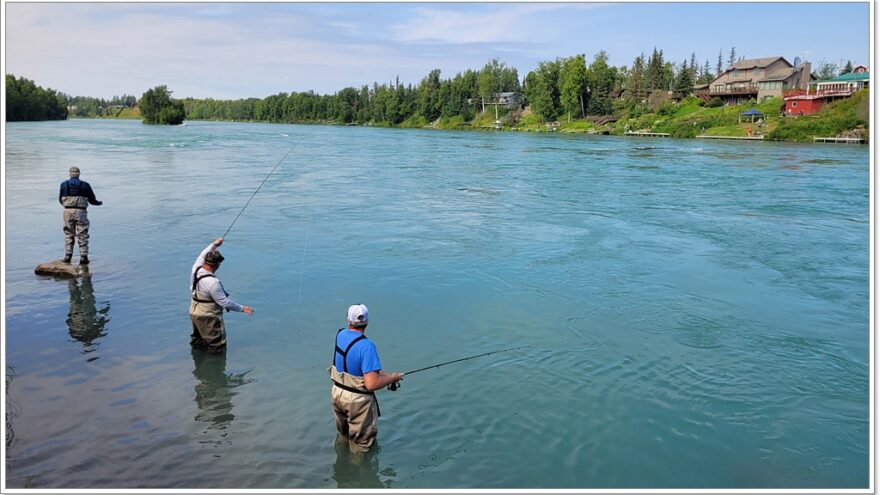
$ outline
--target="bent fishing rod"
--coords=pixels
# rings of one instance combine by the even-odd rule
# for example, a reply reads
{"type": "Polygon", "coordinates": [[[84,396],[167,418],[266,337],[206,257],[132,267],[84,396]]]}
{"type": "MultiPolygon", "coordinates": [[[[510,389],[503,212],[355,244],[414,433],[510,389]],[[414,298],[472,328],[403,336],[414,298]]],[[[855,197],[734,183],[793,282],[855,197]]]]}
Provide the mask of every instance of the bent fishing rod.
{"type": "MultiPolygon", "coordinates": [[[[515,350],[530,347],[530,345],[522,345],[524,346],[519,346],[470,356],[429,366],[417,369],[403,373],[403,375],[409,375],[423,371],[436,368],[447,365],[468,360],[491,355],[515,350]]],[[[394,382],[387,387],[390,391],[395,391],[400,388],[399,382],[394,382]]]]}
{"type": "Polygon", "coordinates": [[[222,237],[225,240],[226,236],[244,212],[247,207],[272,174],[298,145],[307,137],[312,134],[310,132],[302,137],[298,142],[294,144],[282,158],[278,162],[268,174],[262,182],[257,188],[230,225],[222,237]]]}

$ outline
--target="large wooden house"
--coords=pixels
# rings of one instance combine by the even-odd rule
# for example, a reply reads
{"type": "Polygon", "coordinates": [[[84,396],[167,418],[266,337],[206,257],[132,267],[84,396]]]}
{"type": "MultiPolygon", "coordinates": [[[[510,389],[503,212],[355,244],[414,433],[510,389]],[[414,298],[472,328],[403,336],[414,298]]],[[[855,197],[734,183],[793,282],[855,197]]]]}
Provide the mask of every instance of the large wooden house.
{"type": "Polygon", "coordinates": [[[707,85],[696,87],[694,93],[707,101],[715,97],[722,99],[725,104],[738,104],[751,100],[762,101],[771,97],[782,97],[784,90],[800,88],[807,89],[811,80],[810,63],[805,63],[798,67],[794,66],[781,56],[741,60],[722,73],[707,85]]]}

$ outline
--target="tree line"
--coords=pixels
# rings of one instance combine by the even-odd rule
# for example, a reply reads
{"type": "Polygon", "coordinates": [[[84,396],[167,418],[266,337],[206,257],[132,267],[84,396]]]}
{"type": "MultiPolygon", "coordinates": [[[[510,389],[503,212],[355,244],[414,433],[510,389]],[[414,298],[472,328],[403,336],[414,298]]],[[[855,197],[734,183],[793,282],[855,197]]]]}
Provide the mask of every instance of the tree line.
{"type": "Polygon", "coordinates": [[[13,75],[5,75],[6,87],[6,122],[24,121],[65,120],[68,116],[67,104],[61,94],[54,90],[40,87],[30,80],[25,78],[17,78],[13,75]]]}
{"type": "MultiPolygon", "coordinates": [[[[31,81],[12,78],[13,84],[7,84],[7,98],[16,97],[15,104],[7,106],[7,120],[11,120],[10,107],[16,119],[66,118],[68,106],[73,116],[99,116],[108,114],[108,109],[139,106],[145,123],[178,123],[184,119],[254,121],[286,123],[324,123],[422,126],[443,119],[468,122],[494,104],[497,93],[514,92],[523,94],[522,107],[528,106],[542,121],[569,120],[626,112],[637,115],[646,112],[653,99],[664,97],[671,91],[682,97],[691,93],[695,85],[707,84],[743,58],[731,46],[726,58],[720,49],[713,72],[708,59],[699,65],[695,53],[678,63],[666,60],[663,50],[654,47],[649,55],[639,54],[629,66],[612,66],[607,53],[602,49],[588,61],[585,54],[542,61],[521,80],[516,69],[497,59],[490,60],[478,71],[468,69],[444,80],[439,69],[432,70],[417,84],[401,84],[399,79],[386,83],[344,88],[333,94],[321,95],[313,91],[281,93],[265,97],[230,100],[203,98],[173,99],[167,87],[162,85],[149,90],[139,99],[126,95],[108,100],[86,97],[74,97],[37,87],[31,81]]],[[[816,74],[819,79],[834,78],[838,72],[838,67],[823,60],[817,66],[816,74]]],[[[848,62],[839,73],[852,71],[852,63],[848,62]]]]}
{"type": "Polygon", "coordinates": [[[187,98],[183,100],[187,118],[199,120],[228,120],[291,123],[322,123],[392,125],[423,125],[442,119],[458,119],[467,122],[496,102],[496,94],[506,92],[522,93],[524,97],[522,104],[546,122],[562,118],[572,119],[611,114],[615,107],[615,101],[622,101],[624,106],[638,106],[655,90],[670,90],[689,95],[694,84],[710,82],[715,76],[709,69],[709,62],[698,66],[695,55],[679,64],[666,61],[662,50],[655,48],[648,58],[643,54],[636,58],[630,68],[611,66],[607,52],[599,51],[588,64],[584,54],[540,62],[538,68],[528,73],[521,81],[516,69],[497,59],[491,60],[479,71],[469,69],[444,80],[439,69],[434,69],[416,85],[403,85],[397,80],[387,83],[344,88],[331,95],[320,95],[312,91],[280,93],[263,98],[252,98],[233,100],[187,98]]]}

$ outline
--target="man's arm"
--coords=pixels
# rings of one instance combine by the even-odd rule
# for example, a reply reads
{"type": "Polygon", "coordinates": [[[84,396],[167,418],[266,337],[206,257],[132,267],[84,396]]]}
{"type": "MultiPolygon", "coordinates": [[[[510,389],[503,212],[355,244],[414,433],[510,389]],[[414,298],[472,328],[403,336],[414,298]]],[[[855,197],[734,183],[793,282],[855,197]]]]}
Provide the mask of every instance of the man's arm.
{"type": "Polygon", "coordinates": [[[83,188],[89,203],[98,206],[103,204],[102,201],[97,200],[93,191],[91,187],[87,182],[83,182],[83,188]]]}
{"type": "Polygon", "coordinates": [[[209,289],[209,293],[216,303],[228,311],[235,311],[244,312],[246,307],[233,300],[226,295],[221,283],[217,279],[212,279],[213,283],[209,289]]]}
{"type": "Polygon", "coordinates": [[[61,183],[59,190],[59,194],[58,199],[59,203],[63,205],[63,203],[62,199],[65,194],[65,186],[67,183],[67,181],[65,181],[61,183]]]}
{"type": "Polygon", "coordinates": [[[194,263],[192,273],[195,273],[198,267],[202,266],[204,264],[206,255],[210,252],[214,250],[222,244],[224,238],[218,238],[206,247],[199,255],[194,263]]]}
{"type": "Polygon", "coordinates": [[[385,374],[381,369],[377,371],[369,372],[364,374],[364,379],[365,387],[370,391],[374,391],[385,387],[393,383],[401,381],[404,375],[400,373],[385,374]]]}

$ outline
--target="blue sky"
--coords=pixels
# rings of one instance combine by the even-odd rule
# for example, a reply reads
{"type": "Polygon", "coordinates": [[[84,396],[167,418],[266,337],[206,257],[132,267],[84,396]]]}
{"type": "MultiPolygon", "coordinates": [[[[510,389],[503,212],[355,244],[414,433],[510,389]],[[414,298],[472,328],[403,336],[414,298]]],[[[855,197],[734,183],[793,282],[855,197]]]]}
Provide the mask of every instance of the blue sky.
{"type": "Polygon", "coordinates": [[[494,57],[518,69],[521,79],[541,61],[585,53],[589,61],[600,50],[606,50],[613,65],[631,65],[635,57],[656,47],[663,50],[665,59],[679,64],[694,52],[700,65],[708,59],[713,70],[720,50],[726,62],[731,47],[747,58],[782,55],[791,62],[797,55],[814,63],[848,61],[870,65],[870,3],[315,3],[314,3],[20,3],[4,1],[5,73],[34,80],[37,84],[70,94],[108,98],[114,95],[133,94],[139,97],[147,88],[166,83],[176,97],[219,98],[263,97],[281,92],[312,90],[328,94],[344,87],[392,81],[417,84],[431,69],[439,68],[444,79],[470,68],[477,70],[494,57]]]}

